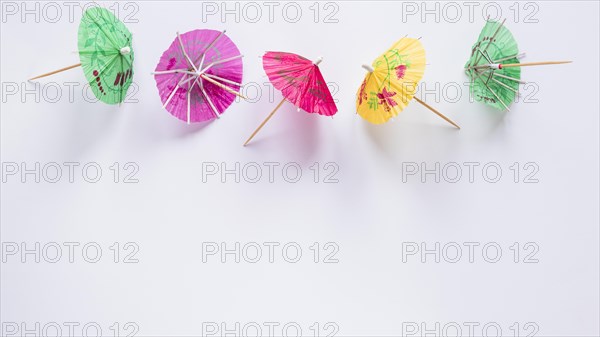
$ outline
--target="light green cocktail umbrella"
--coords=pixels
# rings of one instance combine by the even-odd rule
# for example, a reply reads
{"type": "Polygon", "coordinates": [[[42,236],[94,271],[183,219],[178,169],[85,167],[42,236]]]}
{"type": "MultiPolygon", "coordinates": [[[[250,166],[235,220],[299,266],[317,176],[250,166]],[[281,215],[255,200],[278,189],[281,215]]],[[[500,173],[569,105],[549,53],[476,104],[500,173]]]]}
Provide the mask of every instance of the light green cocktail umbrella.
{"type": "Polygon", "coordinates": [[[471,56],[465,66],[465,70],[471,81],[470,86],[471,94],[475,99],[498,109],[509,110],[508,106],[515,100],[518,94],[519,84],[526,83],[521,78],[521,71],[519,67],[567,63],[572,61],[558,61],[523,63],[519,61],[525,54],[519,52],[517,43],[510,31],[504,25],[505,19],[502,23],[495,21],[487,21],[471,51],[471,56]]]}
{"type": "Polygon", "coordinates": [[[100,7],[92,7],[84,12],[78,31],[78,49],[81,63],[53,71],[30,79],[32,80],[44,77],[77,67],[81,66],[94,94],[100,101],[110,104],[117,104],[123,102],[128,89],[132,82],[133,72],[133,61],[134,55],[132,47],[132,35],[123,23],[119,20],[108,10],[100,7]]]}

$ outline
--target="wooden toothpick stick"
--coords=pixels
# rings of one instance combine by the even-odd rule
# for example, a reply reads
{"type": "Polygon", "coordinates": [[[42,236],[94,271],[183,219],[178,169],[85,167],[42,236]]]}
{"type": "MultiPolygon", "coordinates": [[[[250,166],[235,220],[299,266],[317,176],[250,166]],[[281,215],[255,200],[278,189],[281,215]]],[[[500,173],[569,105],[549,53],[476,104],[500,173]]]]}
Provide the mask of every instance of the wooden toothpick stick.
{"type": "Polygon", "coordinates": [[[261,129],[275,113],[282,105],[285,101],[285,99],[284,97],[281,101],[275,108],[267,117],[258,127],[251,135],[243,145],[244,146],[246,146],[261,129]]]}
{"type": "Polygon", "coordinates": [[[81,66],[81,62],[77,64],[73,65],[56,70],[40,75],[29,79],[29,81],[45,77],[58,73],[74,68],[81,66]]]}
{"type": "Polygon", "coordinates": [[[519,63],[503,64],[499,63],[493,64],[494,63],[480,65],[471,67],[466,69],[483,69],[481,68],[490,69],[500,69],[514,67],[536,66],[545,65],[552,65],[561,64],[572,63],[572,61],[546,61],[542,62],[519,63]]]}
{"type": "Polygon", "coordinates": [[[547,61],[545,62],[539,62],[521,63],[505,64],[501,64],[501,68],[515,67],[536,66],[544,65],[548,65],[563,64],[570,63],[573,61],[547,61]]]}
{"type": "Polygon", "coordinates": [[[457,128],[460,129],[460,126],[458,125],[450,119],[426,103],[415,96],[413,96],[414,101],[415,100],[433,112],[443,119],[457,128]]]}

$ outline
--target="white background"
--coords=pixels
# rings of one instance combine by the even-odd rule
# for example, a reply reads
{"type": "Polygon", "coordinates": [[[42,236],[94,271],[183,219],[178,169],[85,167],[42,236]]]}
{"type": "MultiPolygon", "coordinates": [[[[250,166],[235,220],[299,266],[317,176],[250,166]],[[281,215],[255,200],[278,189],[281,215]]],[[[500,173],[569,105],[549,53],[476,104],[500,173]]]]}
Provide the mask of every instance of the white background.
{"type": "Polygon", "coordinates": [[[317,21],[310,1],[298,3],[303,11],[298,23],[287,23],[278,4],[271,24],[266,6],[259,3],[264,15],[256,24],[240,3],[240,19],[207,14],[201,2],[151,1],[117,5],[121,19],[136,11],[127,24],[134,36],[136,93],[121,107],[86,101],[80,84],[70,100],[65,82],[86,83],[82,72],[76,69],[39,81],[40,101],[22,92],[36,88],[24,80],[29,76],[78,62],[77,31],[81,11],[77,6],[71,18],[64,3],[57,3],[63,12],[58,21],[4,15],[1,28],[1,77],[3,88],[1,114],[1,161],[7,163],[98,163],[104,171],[99,183],[86,183],[77,169],[74,184],[68,181],[66,166],[59,183],[35,182],[33,176],[7,176],[1,192],[1,242],[25,243],[32,249],[35,243],[96,242],[104,249],[100,263],[83,261],[80,245],[71,264],[65,246],[59,263],[33,262],[33,256],[7,256],[1,270],[1,321],[21,324],[78,322],[77,335],[87,322],[98,322],[105,335],[112,335],[111,324],[133,322],[139,327],[138,336],[185,336],[202,334],[203,322],[257,324],[277,322],[276,335],[285,323],[297,322],[305,335],[314,335],[310,326],[332,322],[339,327],[338,336],[402,335],[404,322],[426,323],[429,329],[455,321],[468,336],[467,322],[475,322],[478,336],[485,324],[495,321],[507,337],[516,334],[510,327],[519,322],[518,335],[527,335],[526,323],[540,328],[536,336],[599,336],[599,135],[598,2],[537,2],[536,24],[525,22],[533,7],[507,2],[497,3],[528,61],[573,59],[574,63],[560,66],[523,68],[522,78],[535,83],[537,103],[517,102],[507,114],[469,100],[463,66],[484,22],[483,3],[478,3],[470,20],[467,5],[457,3],[463,15],[453,24],[454,14],[440,2],[441,17],[408,15],[401,2],[337,2],[337,23],[324,23],[327,11],[322,3],[317,21]],[[225,29],[244,55],[244,80],[263,88],[259,102],[235,102],[219,121],[189,126],[163,111],[151,72],[177,32],[202,28],[225,29]],[[459,132],[415,102],[387,125],[370,125],[355,114],[355,93],[365,73],[360,64],[368,63],[403,35],[422,38],[429,62],[423,81],[432,93],[419,95],[463,126],[459,132]],[[333,119],[298,111],[286,103],[248,148],[240,145],[281,98],[279,92],[269,99],[259,56],[266,50],[292,51],[312,59],[324,56],[321,69],[325,79],[338,85],[339,112],[333,119]],[[236,242],[279,242],[273,264],[268,262],[266,246],[259,263],[220,261],[219,255],[202,262],[202,242],[225,242],[231,249],[236,242]],[[431,253],[423,264],[418,254],[401,260],[405,242],[439,244],[477,242],[473,264],[469,262],[465,245],[459,262],[435,261],[431,253]],[[273,184],[268,182],[266,165],[258,184],[213,175],[202,181],[203,162],[227,165],[278,162],[273,184]],[[412,162],[429,166],[460,163],[464,174],[457,183],[416,175],[402,179],[403,167],[412,162]],[[113,263],[111,244],[132,242],[139,247],[136,264],[113,263]],[[137,184],[113,183],[113,162],[138,164],[137,184]],[[284,261],[280,248],[289,241],[301,245],[303,254],[298,264],[284,261]],[[304,174],[295,185],[282,179],[281,165],[298,162],[304,174]],[[499,183],[485,182],[480,168],[493,161],[503,169],[499,183]],[[499,263],[489,263],[482,257],[481,246],[491,242],[503,248],[499,263]],[[441,96],[435,85],[460,87],[462,96],[457,102],[441,96]],[[322,263],[327,241],[339,247],[334,265],[322,263]],[[328,161],[338,165],[337,183],[322,183],[328,161]],[[523,183],[526,162],[536,163],[538,183],[523,183]],[[523,263],[527,242],[538,248],[537,263],[523,263]],[[470,184],[464,162],[481,163],[470,184]],[[313,263],[313,242],[321,243],[321,263],[313,263]],[[314,183],[310,165],[320,164],[320,183],[314,183]],[[510,166],[520,162],[521,176],[516,184],[510,166]],[[517,241],[522,250],[517,264],[511,246],[517,241]],[[62,88],[62,98],[52,103],[56,87],[62,88]],[[6,92],[17,84],[17,94],[6,92]]]}

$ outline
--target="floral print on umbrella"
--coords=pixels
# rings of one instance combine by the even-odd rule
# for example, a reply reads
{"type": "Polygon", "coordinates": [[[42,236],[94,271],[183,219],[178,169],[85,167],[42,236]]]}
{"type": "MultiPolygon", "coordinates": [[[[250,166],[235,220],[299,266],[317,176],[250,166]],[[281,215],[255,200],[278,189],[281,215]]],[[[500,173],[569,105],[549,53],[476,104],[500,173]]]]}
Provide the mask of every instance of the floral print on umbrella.
{"type": "Polygon", "coordinates": [[[384,110],[387,112],[391,111],[391,108],[398,105],[394,98],[397,93],[393,91],[389,91],[384,87],[381,92],[371,92],[370,97],[368,101],[369,109],[376,110],[378,109],[380,105],[383,106],[384,110]]]}
{"type": "Polygon", "coordinates": [[[382,91],[382,92],[377,94],[377,98],[379,99],[379,104],[381,104],[384,106],[384,110],[390,112],[391,108],[397,105],[397,103],[392,97],[396,96],[396,92],[390,91],[386,91],[388,90],[384,87],[382,91]]]}
{"type": "Polygon", "coordinates": [[[405,64],[402,64],[395,67],[397,80],[398,79],[403,79],[406,73],[407,66],[405,64]]]}
{"type": "Polygon", "coordinates": [[[363,101],[366,100],[367,100],[368,96],[365,90],[366,84],[367,84],[367,80],[366,77],[363,81],[359,90],[359,105],[362,105],[363,101]]]}

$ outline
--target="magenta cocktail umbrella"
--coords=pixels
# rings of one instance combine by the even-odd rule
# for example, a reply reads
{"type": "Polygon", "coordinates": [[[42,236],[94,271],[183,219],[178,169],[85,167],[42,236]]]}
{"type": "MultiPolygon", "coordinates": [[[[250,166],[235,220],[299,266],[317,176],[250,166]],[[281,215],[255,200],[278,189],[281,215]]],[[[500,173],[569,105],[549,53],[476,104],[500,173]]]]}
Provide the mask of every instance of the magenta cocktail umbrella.
{"type": "Polygon", "coordinates": [[[203,29],[192,31],[182,34],[177,33],[177,37],[163,54],[153,74],[155,78],[163,106],[168,111],[174,116],[188,123],[208,121],[218,117],[230,106],[237,96],[244,98],[239,92],[242,80],[243,66],[240,52],[234,43],[225,35],[225,31],[203,29]]]}
{"type": "Polygon", "coordinates": [[[309,113],[314,113],[326,116],[333,116],[338,110],[328,86],[323,77],[319,68],[322,58],[320,58],[313,62],[299,55],[285,52],[274,52],[270,51],[265,53],[263,57],[263,68],[275,88],[281,91],[283,99],[250,136],[243,145],[246,146],[281,106],[286,100],[295,105],[299,111],[302,109],[309,113]]]}

